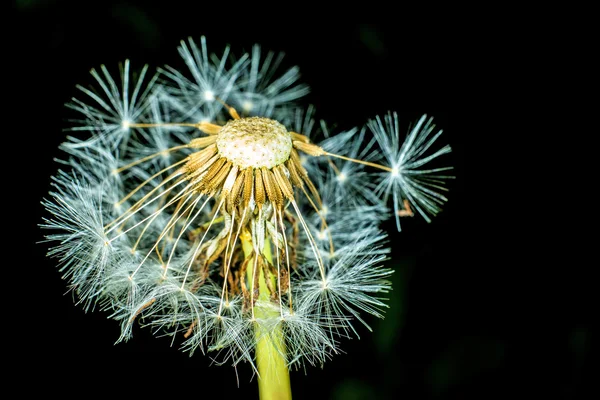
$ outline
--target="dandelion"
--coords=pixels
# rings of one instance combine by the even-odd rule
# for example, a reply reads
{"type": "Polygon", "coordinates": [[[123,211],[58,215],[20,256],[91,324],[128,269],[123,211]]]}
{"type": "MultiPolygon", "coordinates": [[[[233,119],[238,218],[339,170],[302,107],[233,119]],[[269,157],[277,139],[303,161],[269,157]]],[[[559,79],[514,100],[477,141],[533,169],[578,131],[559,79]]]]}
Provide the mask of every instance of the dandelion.
{"type": "Polygon", "coordinates": [[[158,71],[161,76],[142,83],[147,67],[133,86],[129,84],[129,62],[122,71],[120,90],[103,66],[103,75],[92,73],[105,99],[90,89],[82,89],[93,105],[77,100],[69,106],[85,116],[76,129],[90,131],[85,139],[70,138],[62,147],[67,156],[53,181],[54,189],[43,203],[49,213],[42,226],[53,231],[46,236],[54,244],[48,255],[57,258],[65,278],[86,308],[100,307],[121,324],[120,341],[130,340],[134,323],[151,327],[154,333],[180,338],[183,351],[209,353],[216,362],[236,365],[245,361],[257,372],[261,398],[291,398],[289,369],[321,365],[341,350],[341,343],[347,336],[358,336],[357,322],[368,328],[366,315],[382,317],[392,271],[383,266],[390,250],[378,224],[392,214],[397,218],[413,215],[413,208],[429,221],[447,199],[437,191],[443,191],[447,167],[421,169],[423,165],[450,151],[449,146],[430,151],[439,136],[430,120],[423,116],[401,144],[395,113],[368,122],[366,126],[332,134],[322,124],[325,140],[317,145],[313,107],[301,110],[295,102],[307,92],[307,87],[298,83],[298,68],[292,68],[277,77],[280,58],[269,52],[263,60],[258,45],[250,53],[234,59],[228,47],[222,55],[209,54],[204,37],[199,48],[191,38],[178,49],[193,78],[189,79],[172,66],[158,71]],[[392,199],[392,212],[388,208],[388,198],[392,199]]]}

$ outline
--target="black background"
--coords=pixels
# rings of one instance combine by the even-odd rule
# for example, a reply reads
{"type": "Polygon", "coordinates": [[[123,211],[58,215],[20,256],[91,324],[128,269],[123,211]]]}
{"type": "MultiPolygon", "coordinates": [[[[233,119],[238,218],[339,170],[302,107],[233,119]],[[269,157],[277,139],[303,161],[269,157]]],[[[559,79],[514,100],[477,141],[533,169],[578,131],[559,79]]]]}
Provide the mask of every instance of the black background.
{"type": "Polygon", "coordinates": [[[527,251],[535,234],[526,226],[527,215],[517,193],[496,178],[501,165],[490,161],[501,152],[509,165],[510,134],[497,128],[501,120],[517,121],[520,111],[497,100],[516,61],[505,58],[503,34],[483,35],[492,14],[480,13],[476,23],[457,9],[443,10],[426,3],[422,9],[364,6],[354,10],[340,9],[330,15],[301,3],[274,7],[193,2],[94,1],[32,0],[13,3],[14,17],[8,37],[12,75],[5,77],[16,92],[9,108],[11,150],[22,156],[11,164],[13,184],[23,194],[10,200],[25,211],[16,213],[18,250],[9,243],[4,252],[18,251],[24,256],[4,267],[17,273],[5,279],[14,290],[6,300],[12,305],[2,325],[12,339],[4,346],[13,354],[11,371],[28,382],[19,389],[24,393],[35,391],[76,397],[94,395],[165,395],[188,398],[256,398],[256,383],[246,365],[238,367],[239,387],[233,367],[210,365],[210,358],[197,354],[191,357],[144,329],[137,329],[131,342],[114,345],[120,327],[100,312],[86,313],[75,305],[52,260],[46,259],[42,232],[38,227],[44,212],[39,201],[47,194],[59,143],[64,140],[67,112],[63,105],[76,94],[75,85],[92,83],[89,69],[105,64],[114,71],[118,63],[130,58],[133,67],[170,65],[184,68],[176,49],[181,39],[207,37],[209,50],[220,54],[227,43],[239,54],[258,42],[266,49],[286,52],[285,65],[299,65],[303,80],[312,87],[305,104],[315,104],[318,117],[347,130],[389,110],[397,111],[405,127],[424,113],[432,115],[454,152],[446,159],[455,166],[456,180],[450,184],[449,201],[444,210],[430,225],[418,218],[404,220],[402,233],[391,233],[394,287],[386,320],[372,322],[374,333],[361,329],[361,339],[343,342],[343,351],[321,369],[313,367],[290,374],[295,399],[419,399],[504,398],[522,394],[550,398],[583,398],[590,373],[591,320],[585,287],[574,290],[574,280],[568,272],[550,270],[535,253],[527,251]],[[345,14],[351,11],[367,18],[372,12],[376,23],[355,23],[345,14]]]}

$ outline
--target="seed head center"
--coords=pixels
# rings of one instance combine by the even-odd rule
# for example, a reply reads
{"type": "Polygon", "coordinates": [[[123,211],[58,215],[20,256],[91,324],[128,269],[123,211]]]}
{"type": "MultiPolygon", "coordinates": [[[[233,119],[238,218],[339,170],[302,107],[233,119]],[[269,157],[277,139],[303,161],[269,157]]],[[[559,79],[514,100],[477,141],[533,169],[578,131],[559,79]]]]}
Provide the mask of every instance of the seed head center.
{"type": "Polygon", "coordinates": [[[238,166],[242,169],[249,167],[258,168],[265,167],[269,169],[281,164],[289,159],[292,147],[291,135],[282,124],[272,119],[260,117],[250,117],[231,120],[221,128],[216,143],[219,154],[238,166]]]}

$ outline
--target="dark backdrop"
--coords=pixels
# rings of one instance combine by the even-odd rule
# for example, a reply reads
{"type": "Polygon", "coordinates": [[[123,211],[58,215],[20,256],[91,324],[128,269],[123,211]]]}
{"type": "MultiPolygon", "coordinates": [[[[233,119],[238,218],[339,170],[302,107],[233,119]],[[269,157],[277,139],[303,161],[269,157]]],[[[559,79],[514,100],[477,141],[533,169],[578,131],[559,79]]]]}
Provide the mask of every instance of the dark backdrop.
{"type": "Polygon", "coordinates": [[[114,346],[120,327],[100,312],[86,313],[74,304],[52,260],[46,259],[39,224],[44,213],[39,203],[49,190],[49,177],[56,171],[57,146],[64,138],[66,111],[63,104],[76,94],[75,85],[91,83],[90,69],[104,63],[112,68],[128,57],[136,69],[144,64],[182,66],[176,48],[182,38],[207,36],[209,50],[219,53],[227,43],[239,54],[258,42],[266,49],[286,52],[286,66],[299,65],[304,80],[313,88],[305,103],[316,105],[317,117],[347,129],[390,110],[397,111],[404,127],[427,112],[445,132],[441,139],[454,147],[448,160],[456,167],[446,208],[430,225],[418,218],[404,220],[402,233],[391,233],[393,252],[389,265],[397,271],[385,321],[370,320],[375,333],[360,329],[361,340],[349,340],[342,344],[344,352],[324,366],[291,373],[295,399],[414,399],[505,398],[524,394],[574,399],[583,393],[582,381],[590,374],[590,316],[574,298],[568,273],[550,297],[534,295],[542,280],[533,279],[527,268],[537,263],[535,255],[515,252],[527,248],[517,237],[524,217],[517,194],[496,181],[487,159],[510,147],[505,133],[494,129],[501,119],[511,118],[510,108],[500,111],[494,93],[501,84],[504,59],[489,49],[498,47],[498,38],[480,37],[487,13],[476,23],[462,16],[462,10],[441,10],[427,3],[422,9],[363,6],[354,10],[340,9],[330,15],[301,2],[269,8],[265,5],[170,1],[161,2],[117,1],[20,0],[14,3],[8,49],[15,51],[8,64],[17,70],[5,79],[16,89],[8,117],[13,123],[11,138],[27,149],[26,158],[10,167],[21,172],[14,177],[23,194],[14,199],[26,212],[18,213],[19,243],[24,258],[4,267],[18,272],[9,282],[18,289],[9,300],[16,306],[4,329],[13,339],[7,346],[16,348],[13,372],[26,379],[22,392],[42,389],[45,393],[79,396],[165,394],[172,398],[255,398],[257,388],[246,365],[238,368],[239,388],[233,368],[212,366],[208,357],[197,354],[191,357],[144,329],[136,329],[132,341],[114,346]],[[353,23],[345,13],[377,15],[376,23],[353,23]]]}

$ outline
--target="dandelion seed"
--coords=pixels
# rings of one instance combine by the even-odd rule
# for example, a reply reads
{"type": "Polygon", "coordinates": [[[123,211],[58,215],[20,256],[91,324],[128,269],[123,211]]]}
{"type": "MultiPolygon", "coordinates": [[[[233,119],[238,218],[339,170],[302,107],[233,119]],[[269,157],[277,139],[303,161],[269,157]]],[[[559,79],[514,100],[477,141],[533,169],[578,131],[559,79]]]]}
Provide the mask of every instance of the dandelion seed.
{"type": "Polygon", "coordinates": [[[374,120],[369,121],[368,125],[375,137],[380,147],[382,157],[390,168],[390,173],[380,173],[377,181],[376,193],[386,199],[391,195],[398,229],[400,231],[400,217],[404,214],[412,215],[412,211],[406,207],[406,200],[427,222],[431,222],[430,215],[436,215],[441,209],[441,205],[448,200],[442,193],[446,191],[445,181],[455,177],[444,173],[453,167],[441,167],[425,169],[421,167],[450,152],[451,148],[447,145],[429,155],[425,155],[442,133],[442,130],[432,135],[435,129],[432,118],[423,115],[410,131],[401,145],[397,112],[385,115],[383,122],[379,116],[374,120]]]}
{"type": "Polygon", "coordinates": [[[181,56],[187,66],[192,79],[188,79],[183,73],[172,67],[168,67],[159,70],[168,80],[164,88],[166,96],[172,104],[178,104],[177,108],[181,110],[181,119],[192,118],[196,120],[208,119],[213,120],[217,115],[222,107],[220,103],[216,101],[217,96],[225,102],[234,88],[235,83],[247,62],[247,56],[245,55],[230,67],[226,69],[226,64],[230,51],[228,46],[220,57],[213,54],[209,55],[206,39],[203,35],[200,39],[200,48],[193,39],[189,38],[187,42],[182,41],[178,49],[181,56]]]}
{"type": "MultiPolygon", "coordinates": [[[[90,71],[98,86],[90,89],[80,86],[76,86],[89,100],[85,101],[74,98],[66,106],[80,113],[85,118],[70,120],[75,125],[68,130],[75,131],[88,131],[94,134],[90,140],[94,141],[101,137],[111,147],[125,144],[131,132],[131,121],[141,122],[145,121],[146,114],[156,81],[157,75],[152,76],[149,81],[145,82],[148,66],[144,66],[136,80],[132,83],[130,72],[130,63],[127,59],[120,71],[121,85],[118,85],[106,67],[102,65],[99,73],[95,68],[90,71]]],[[[87,145],[91,141],[87,141],[78,145],[87,145]]]]}

